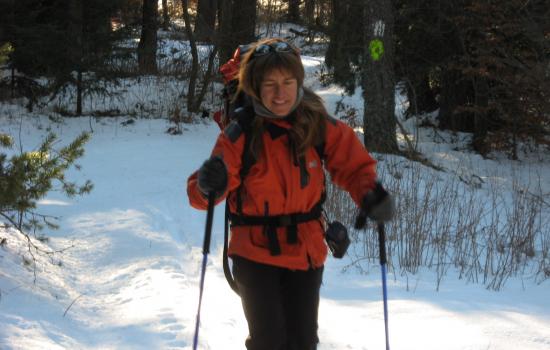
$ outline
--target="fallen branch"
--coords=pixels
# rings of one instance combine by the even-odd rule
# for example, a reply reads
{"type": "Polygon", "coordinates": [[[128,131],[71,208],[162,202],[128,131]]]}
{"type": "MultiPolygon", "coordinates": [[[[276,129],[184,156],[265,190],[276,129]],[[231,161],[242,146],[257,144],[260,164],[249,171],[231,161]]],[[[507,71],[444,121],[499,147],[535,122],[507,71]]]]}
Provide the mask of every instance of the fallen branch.
{"type": "Polygon", "coordinates": [[[72,306],[78,299],[84,295],[85,294],[80,294],[79,296],[74,299],[66,309],[63,315],[63,317],[65,317],[67,313],[72,306]]]}

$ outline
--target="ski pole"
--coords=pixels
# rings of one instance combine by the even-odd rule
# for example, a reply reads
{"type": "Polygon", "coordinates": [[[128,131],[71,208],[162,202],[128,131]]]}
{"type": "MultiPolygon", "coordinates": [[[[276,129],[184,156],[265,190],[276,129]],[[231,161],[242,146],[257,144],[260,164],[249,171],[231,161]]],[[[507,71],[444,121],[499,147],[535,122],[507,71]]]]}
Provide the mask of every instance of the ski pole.
{"type": "Polygon", "coordinates": [[[387,295],[386,272],[386,268],[387,260],[385,242],[385,227],[383,222],[378,222],[379,243],[380,261],[382,278],[383,300],[384,313],[385,331],[386,350],[390,350],[389,342],[388,321],[388,314],[387,295]]]}
{"type": "Polygon", "coordinates": [[[212,229],[213,218],[215,199],[215,195],[213,191],[208,194],[208,202],[206,223],[204,239],[203,246],[203,257],[201,270],[200,289],[199,296],[198,309],[196,317],[196,321],[194,338],[193,343],[193,350],[197,350],[200,320],[200,316],[204,284],[208,253],[209,253],[211,237],[212,229]]]}

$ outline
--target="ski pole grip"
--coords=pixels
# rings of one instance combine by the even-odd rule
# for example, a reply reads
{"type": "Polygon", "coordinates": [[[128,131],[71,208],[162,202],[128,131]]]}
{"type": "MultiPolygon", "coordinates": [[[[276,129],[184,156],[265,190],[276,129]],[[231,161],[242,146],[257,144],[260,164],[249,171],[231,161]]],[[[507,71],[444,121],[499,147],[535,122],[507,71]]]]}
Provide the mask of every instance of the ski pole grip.
{"type": "Polygon", "coordinates": [[[211,238],[212,228],[213,222],[213,218],[215,199],[215,193],[216,192],[212,191],[208,193],[208,199],[207,216],[205,229],[205,233],[203,245],[203,254],[207,254],[209,253],[211,238]]]}
{"type": "Polygon", "coordinates": [[[379,245],[379,248],[380,264],[385,265],[387,262],[385,236],[385,226],[383,222],[378,222],[379,245]]]}

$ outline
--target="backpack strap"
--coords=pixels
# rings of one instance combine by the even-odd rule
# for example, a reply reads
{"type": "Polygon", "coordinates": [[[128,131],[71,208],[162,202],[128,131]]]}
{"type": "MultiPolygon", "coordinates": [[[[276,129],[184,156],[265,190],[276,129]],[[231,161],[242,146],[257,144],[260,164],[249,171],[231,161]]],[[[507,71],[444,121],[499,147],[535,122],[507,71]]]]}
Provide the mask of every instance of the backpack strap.
{"type": "Polygon", "coordinates": [[[224,232],[223,258],[223,268],[224,274],[228,283],[233,291],[238,295],[240,294],[238,287],[232,275],[228,259],[228,250],[229,228],[229,219],[230,213],[228,201],[226,201],[225,208],[224,232]]]}
{"type": "Polygon", "coordinates": [[[249,110],[239,111],[239,114],[243,114],[242,118],[237,120],[244,133],[245,140],[244,141],[243,152],[241,158],[241,168],[239,173],[241,182],[240,186],[236,189],[237,212],[242,214],[242,192],[244,185],[244,180],[247,176],[251,168],[255,162],[254,156],[250,150],[251,140],[251,127],[252,119],[254,115],[253,111],[249,110]],[[244,115],[246,112],[246,116],[244,115]]]}

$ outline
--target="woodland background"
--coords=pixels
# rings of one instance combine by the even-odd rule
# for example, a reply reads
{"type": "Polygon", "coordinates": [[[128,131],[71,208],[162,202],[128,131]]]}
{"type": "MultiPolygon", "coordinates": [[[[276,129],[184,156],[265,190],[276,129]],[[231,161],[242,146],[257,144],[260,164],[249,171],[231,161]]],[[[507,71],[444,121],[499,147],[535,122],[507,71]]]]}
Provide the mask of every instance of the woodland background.
{"type": "MultiPolygon", "coordinates": [[[[418,135],[413,135],[402,125],[413,118],[420,128],[427,128],[439,139],[449,143],[467,133],[465,146],[451,146],[490,159],[502,155],[514,161],[531,152],[542,155],[550,145],[550,4],[543,0],[470,1],[400,0],[391,1],[327,0],[256,1],[202,0],[194,1],[116,0],[112,1],[2,0],[0,4],[0,57],[1,63],[0,102],[22,106],[29,112],[44,111],[53,122],[80,116],[95,118],[123,116],[126,125],[139,118],[161,118],[173,123],[168,132],[180,135],[185,124],[209,117],[223,102],[219,66],[228,60],[237,46],[265,37],[282,36],[299,43],[303,56],[321,57],[322,63],[314,78],[324,85],[336,84],[344,88],[341,101],[336,103],[335,114],[363,133],[364,144],[372,152],[402,156],[440,171],[447,170],[430,161],[418,146],[418,135]],[[407,102],[403,118],[396,117],[396,94],[407,102]],[[345,95],[359,94],[362,106],[343,103],[345,95]]],[[[415,176],[406,179],[391,165],[387,171],[394,176],[388,184],[401,198],[399,234],[389,240],[389,252],[396,251],[401,268],[414,272],[421,266],[456,266],[472,275],[483,272],[483,282],[498,290],[505,279],[521,270],[522,265],[536,256],[535,276],[545,280],[550,274],[550,264],[544,215],[548,202],[544,189],[536,193],[517,184],[510,187],[516,202],[504,220],[499,212],[502,203],[498,187],[490,187],[492,197],[481,210],[478,195],[454,183],[430,193],[437,179],[415,176]],[[451,207],[455,216],[470,212],[468,220],[448,214],[451,207]],[[469,248],[481,244],[482,249],[471,256],[469,248]],[[488,236],[478,231],[494,232],[488,236]]],[[[52,131],[34,152],[18,151],[12,134],[0,131],[0,215],[5,223],[25,233],[57,228],[56,219],[36,211],[38,201],[54,189],[71,196],[91,193],[93,182],[76,183],[64,175],[82,155],[91,135],[84,132],[64,147],[55,149],[59,137],[52,131]]],[[[331,214],[352,226],[350,202],[335,191],[331,214]]],[[[474,188],[484,185],[480,175],[458,176],[458,181],[474,188]]],[[[17,113],[3,111],[8,119],[17,118],[17,113]]],[[[372,249],[362,255],[376,256],[372,249]]],[[[376,242],[365,242],[365,246],[373,247],[376,242]]],[[[437,273],[444,276],[447,267],[437,273]]]]}
{"type": "Polygon", "coordinates": [[[304,29],[295,33],[311,43],[323,42],[326,46],[327,82],[338,82],[351,92],[358,86],[363,87],[365,104],[364,108],[365,140],[369,149],[395,153],[399,151],[394,136],[396,127],[393,98],[395,87],[399,84],[405,89],[410,103],[408,115],[438,111],[438,128],[474,133],[471,146],[483,156],[493,150],[503,150],[516,159],[518,142],[528,140],[547,145],[550,102],[550,4],[544,0],[471,1],[411,0],[407,1],[361,0],[239,0],[157,1],[153,0],[75,1],[48,0],[0,1],[0,41],[5,63],[11,74],[3,77],[0,87],[1,99],[25,97],[31,110],[41,96],[53,97],[69,87],[76,88],[75,108],[61,112],[67,116],[82,114],[82,101],[86,95],[108,93],[102,86],[121,77],[147,75],[169,75],[189,81],[187,90],[182,92],[180,111],[186,115],[201,111],[205,94],[214,80],[218,80],[217,67],[228,59],[239,44],[249,43],[261,36],[276,36],[279,22],[299,23],[304,29]],[[159,35],[184,38],[191,43],[191,57],[176,67],[164,67],[157,60],[159,35]],[[370,58],[369,45],[376,36],[376,22],[382,22],[384,30],[380,36],[385,48],[382,58],[376,61],[370,58]],[[197,46],[208,45],[210,55],[206,58],[197,54],[197,46]],[[137,49],[119,44],[124,41],[140,38],[137,49]]]}

